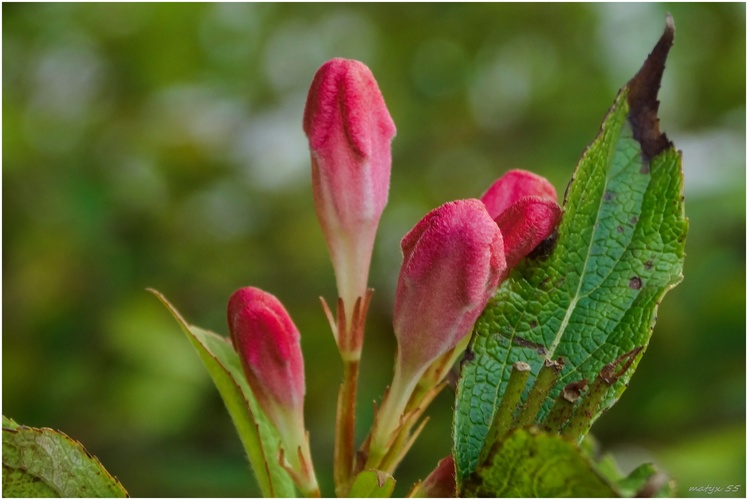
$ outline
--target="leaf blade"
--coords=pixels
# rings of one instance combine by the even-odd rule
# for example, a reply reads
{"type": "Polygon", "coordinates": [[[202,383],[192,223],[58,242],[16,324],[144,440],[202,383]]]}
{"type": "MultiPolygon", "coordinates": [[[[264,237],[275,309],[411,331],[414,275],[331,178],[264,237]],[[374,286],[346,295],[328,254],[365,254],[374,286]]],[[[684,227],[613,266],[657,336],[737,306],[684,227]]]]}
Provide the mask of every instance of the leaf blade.
{"type": "MultiPolygon", "coordinates": [[[[584,378],[592,379],[602,366],[636,347],[647,347],[661,297],[681,280],[687,222],[683,211],[681,155],[658,129],[656,97],[667,51],[672,43],[672,22],[669,18],[664,34],[638,74],[620,91],[604,120],[600,133],[583,154],[567,190],[555,250],[544,260],[526,260],[514,269],[476,323],[470,348],[472,356],[462,364],[454,423],[454,452],[459,482],[475,471],[481,448],[514,362],[523,361],[531,364],[535,376],[545,358],[563,357],[566,362],[564,371],[540,412],[541,419],[564,384],[584,378]]],[[[601,410],[608,408],[622,395],[633,368],[604,397],[601,410]]]]}
{"type": "Polygon", "coordinates": [[[3,464],[3,497],[127,497],[128,495],[121,483],[104,468],[97,458],[89,453],[82,444],[59,431],[47,428],[34,428],[16,424],[3,416],[2,460],[3,464]]]}

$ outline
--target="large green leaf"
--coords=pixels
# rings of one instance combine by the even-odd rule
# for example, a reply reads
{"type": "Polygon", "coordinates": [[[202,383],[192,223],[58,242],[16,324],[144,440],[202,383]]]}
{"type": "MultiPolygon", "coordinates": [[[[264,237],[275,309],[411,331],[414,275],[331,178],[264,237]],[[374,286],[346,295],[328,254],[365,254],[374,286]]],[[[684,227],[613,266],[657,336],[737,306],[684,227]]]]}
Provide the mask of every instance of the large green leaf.
{"type": "MultiPolygon", "coordinates": [[[[619,93],[603,123],[599,135],[583,154],[566,192],[563,215],[554,249],[527,259],[514,269],[477,321],[458,385],[454,430],[454,453],[459,482],[474,471],[495,411],[506,386],[513,362],[524,361],[532,365],[534,377],[545,359],[563,357],[566,364],[555,388],[549,395],[537,418],[543,418],[564,384],[581,379],[593,380],[603,366],[637,347],[646,348],[656,319],[656,309],[664,294],[681,280],[687,224],[682,199],[683,181],[680,154],[659,130],[656,97],[674,30],[670,18],[664,34],[638,74],[619,93]]],[[[629,371],[608,390],[596,416],[619,398],[640,358],[643,348],[629,371]]]]}
{"type": "Polygon", "coordinates": [[[2,443],[2,493],[4,497],[128,497],[127,493],[118,480],[107,472],[97,458],[88,453],[82,445],[61,432],[47,428],[35,428],[22,426],[3,416],[2,443]]]}
{"type": "Polygon", "coordinates": [[[179,324],[198,353],[223,399],[240,437],[264,497],[292,497],[296,495],[291,477],[280,465],[278,461],[280,441],[277,432],[259,407],[246,381],[239,357],[227,339],[214,333],[189,324],[184,319],[162,294],[154,290],[150,290],[167,307],[179,324]]]}

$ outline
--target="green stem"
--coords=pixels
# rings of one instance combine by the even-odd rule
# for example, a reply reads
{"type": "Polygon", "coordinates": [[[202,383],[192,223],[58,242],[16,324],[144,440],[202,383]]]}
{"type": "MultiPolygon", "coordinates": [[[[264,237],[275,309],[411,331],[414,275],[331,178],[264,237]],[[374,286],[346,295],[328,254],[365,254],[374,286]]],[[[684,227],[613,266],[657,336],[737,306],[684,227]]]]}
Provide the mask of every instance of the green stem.
{"type": "Polygon", "coordinates": [[[568,423],[560,434],[569,439],[580,441],[589,430],[593,417],[599,413],[599,406],[604,396],[607,392],[629,368],[643,348],[638,347],[622,355],[612,362],[603,367],[592,384],[586,396],[577,407],[568,423]]]}
{"type": "Polygon", "coordinates": [[[544,362],[528,395],[524,410],[518,415],[516,427],[526,427],[534,424],[538,412],[553,388],[560,373],[563,367],[563,361],[560,357],[557,361],[546,359],[544,362]]]}
{"type": "Polygon", "coordinates": [[[343,363],[343,382],[339,391],[335,431],[334,456],[334,481],[336,493],[339,497],[347,496],[352,482],[354,473],[353,469],[355,460],[355,414],[359,367],[365,327],[365,322],[373,290],[368,288],[364,295],[356,299],[351,312],[346,309],[347,304],[339,297],[335,324],[329,310],[323,302],[323,307],[333,330],[336,334],[336,339],[343,363]]]}
{"type": "Polygon", "coordinates": [[[544,422],[543,426],[548,432],[559,433],[560,431],[571,415],[575,404],[581,396],[581,392],[587,387],[587,380],[583,380],[568,384],[559,395],[544,422]]]}
{"type": "Polygon", "coordinates": [[[352,478],[352,471],[354,459],[355,441],[355,413],[358,376],[360,364],[358,360],[343,360],[343,383],[340,389],[338,400],[338,409],[335,434],[334,465],[334,478],[336,493],[339,497],[347,496],[352,478]]]}
{"type": "Polygon", "coordinates": [[[301,494],[306,497],[320,497],[321,493],[318,485],[310,451],[308,435],[304,428],[303,416],[302,412],[292,412],[278,429],[283,446],[284,457],[281,461],[281,465],[286,468],[301,494]],[[284,465],[284,461],[288,461],[288,466],[284,465]]]}
{"type": "Polygon", "coordinates": [[[501,440],[507,433],[510,429],[511,424],[513,420],[513,415],[519,403],[524,392],[527,381],[531,372],[531,368],[529,364],[519,361],[514,364],[501,402],[494,415],[492,423],[488,433],[479,459],[479,463],[483,463],[488,456],[493,445],[501,440]]]}
{"type": "Polygon", "coordinates": [[[411,395],[423,371],[415,374],[403,374],[399,361],[396,365],[393,381],[376,416],[370,442],[368,456],[365,468],[370,469],[378,469],[385,455],[392,452],[390,446],[401,424],[401,419],[411,395]]]}

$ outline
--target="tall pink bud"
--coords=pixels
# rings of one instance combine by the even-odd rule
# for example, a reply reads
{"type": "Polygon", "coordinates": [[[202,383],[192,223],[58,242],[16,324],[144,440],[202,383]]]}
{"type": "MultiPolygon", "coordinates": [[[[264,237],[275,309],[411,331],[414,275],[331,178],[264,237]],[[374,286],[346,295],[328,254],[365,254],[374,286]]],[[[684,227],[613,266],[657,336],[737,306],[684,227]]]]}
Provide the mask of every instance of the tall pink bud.
{"type": "Polygon", "coordinates": [[[290,466],[289,470],[297,486],[305,494],[320,496],[313,470],[309,446],[304,424],[303,407],[305,391],[304,367],[298,330],[280,301],[273,295],[254,287],[245,287],[233,293],[228,304],[228,322],[232,343],[240,358],[248,383],[262,410],[277,430],[290,466]]]}
{"type": "Polygon", "coordinates": [[[502,236],[498,227],[479,200],[470,199],[450,202],[430,212],[403,238],[401,245],[404,257],[396,290],[393,324],[398,343],[398,351],[393,381],[379,411],[370,444],[368,466],[376,466],[392,444],[408,401],[419,380],[431,363],[447,353],[469,334],[475,322],[498,285],[500,277],[506,269],[502,236]]]}
{"type": "Polygon", "coordinates": [[[336,58],[325,63],[317,72],[309,90],[302,127],[308,137],[311,153],[313,191],[316,211],[331,254],[339,295],[343,300],[349,322],[357,298],[365,295],[374,240],[380,217],[387,202],[391,167],[391,142],[396,130],[374,77],[366,65],[358,61],[336,58]]]}
{"type": "Polygon", "coordinates": [[[511,170],[495,182],[486,192],[481,199],[489,213],[494,219],[503,235],[507,266],[507,272],[553,232],[561,219],[561,210],[556,202],[557,196],[554,186],[541,176],[524,170],[511,170]]]}

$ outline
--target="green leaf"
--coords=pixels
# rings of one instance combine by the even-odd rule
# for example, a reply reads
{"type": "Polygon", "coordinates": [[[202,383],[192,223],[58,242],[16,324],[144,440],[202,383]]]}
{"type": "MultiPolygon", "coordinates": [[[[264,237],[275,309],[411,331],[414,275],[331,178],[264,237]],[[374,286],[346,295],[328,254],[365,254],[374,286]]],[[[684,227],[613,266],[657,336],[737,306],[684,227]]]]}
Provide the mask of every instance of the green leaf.
{"type": "Polygon", "coordinates": [[[3,482],[2,491],[3,497],[128,497],[127,492],[117,479],[107,472],[97,458],[88,453],[82,445],[61,432],[52,429],[21,426],[3,416],[2,443],[3,482]]]}
{"type": "Polygon", "coordinates": [[[675,495],[675,490],[673,482],[668,479],[666,475],[661,472],[652,464],[646,463],[636,468],[626,477],[618,481],[616,487],[622,497],[671,497],[675,495]]]}
{"type": "Polygon", "coordinates": [[[263,495],[267,497],[292,497],[296,495],[291,477],[278,463],[280,440],[277,432],[259,407],[246,381],[239,357],[228,340],[214,333],[189,324],[184,319],[162,294],[154,290],[149,290],[166,306],[180,325],[199,355],[222,397],[238,433],[263,495]]]}
{"type": "Polygon", "coordinates": [[[519,429],[509,434],[496,451],[490,455],[485,465],[479,467],[472,478],[464,484],[463,496],[494,497],[533,497],[537,498],[572,497],[589,497],[593,498],[618,496],[615,489],[603,476],[598,473],[592,463],[578,445],[555,435],[546,434],[535,429],[519,429]]]}
{"type": "Polygon", "coordinates": [[[3,415],[2,418],[2,428],[5,429],[14,429],[20,426],[13,420],[3,415]]]}
{"type": "Polygon", "coordinates": [[[366,470],[359,473],[354,480],[348,495],[351,498],[386,498],[391,496],[395,486],[395,480],[391,475],[385,472],[376,470],[366,470]]]}
{"type": "MultiPolygon", "coordinates": [[[[514,362],[523,360],[532,366],[534,377],[545,359],[564,357],[564,369],[537,416],[543,419],[564,384],[583,379],[593,380],[603,366],[635,348],[647,346],[656,318],[657,307],[665,293],[681,281],[687,223],[682,199],[683,183],[680,154],[659,130],[656,97],[674,30],[669,17],[665,32],[638,74],[620,91],[604,121],[600,133],[584,153],[567,188],[562,219],[555,244],[549,255],[530,257],[513,270],[477,321],[458,385],[454,429],[454,453],[459,483],[475,470],[493,416],[503,394],[514,362]]],[[[595,418],[619,398],[645,349],[641,350],[630,370],[606,392],[595,418]]]]}

